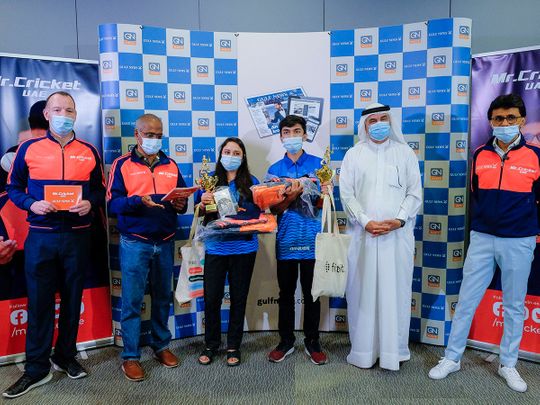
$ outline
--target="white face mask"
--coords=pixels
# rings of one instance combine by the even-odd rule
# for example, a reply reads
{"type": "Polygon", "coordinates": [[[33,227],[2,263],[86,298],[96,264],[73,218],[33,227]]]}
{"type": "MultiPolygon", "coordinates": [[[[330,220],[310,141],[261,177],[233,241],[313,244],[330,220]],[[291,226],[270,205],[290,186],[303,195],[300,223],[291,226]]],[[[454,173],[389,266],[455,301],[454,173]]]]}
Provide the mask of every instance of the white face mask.
{"type": "Polygon", "coordinates": [[[162,146],[162,139],[141,138],[142,142],[141,147],[146,154],[150,155],[154,155],[158,153],[162,146]]]}

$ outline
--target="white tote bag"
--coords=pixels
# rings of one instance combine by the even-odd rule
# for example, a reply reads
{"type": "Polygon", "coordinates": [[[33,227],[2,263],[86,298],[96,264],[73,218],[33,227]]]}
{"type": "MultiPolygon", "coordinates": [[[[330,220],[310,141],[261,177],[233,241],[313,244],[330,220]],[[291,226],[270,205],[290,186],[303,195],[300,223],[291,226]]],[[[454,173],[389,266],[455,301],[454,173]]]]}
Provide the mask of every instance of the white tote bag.
{"type": "Polygon", "coordinates": [[[348,264],[347,260],[349,244],[351,239],[349,235],[340,234],[335,209],[334,199],[331,192],[329,196],[324,196],[321,225],[321,233],[317,234],[316,239],[315,252],[316,260],[314,270],[314,275],[311,293],[314,301],[320,296],[339,297],[344,297],[345,293],[348,269],[348,264]],[[325,225],[327,225],[327,232],[325,232],[325,225]]]}
{"type": "Polygon", "coordinates": [[[175,294],[175,299],[181,304],[188,302],[197,297],[202,297],[204,294],[203,286],[204,278],[204,266],[205,252],[204,243],[197,241],[192,241],[198,226],[199,206],[197,205],[192,223],[188,241],[181,249],[182,259],[181,267],[175,294]]]}

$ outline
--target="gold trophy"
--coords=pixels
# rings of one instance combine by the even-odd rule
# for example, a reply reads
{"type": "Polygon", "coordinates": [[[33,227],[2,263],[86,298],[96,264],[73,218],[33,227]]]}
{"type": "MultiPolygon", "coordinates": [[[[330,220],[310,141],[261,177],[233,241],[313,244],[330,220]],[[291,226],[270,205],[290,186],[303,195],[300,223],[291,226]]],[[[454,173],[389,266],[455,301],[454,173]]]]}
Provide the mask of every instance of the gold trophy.
{"type": "MultiPolygon", "coordinates": [[[[200,176],[197,182],[206,192],[213,192],[215,188],[218,181],[218,176],[209,176],[209,160],[203,154],[202,165],[200,171],[200,176]]],[[[210,213],[217,212],[217,206],[214,201],[212,204],[207,204],[205,207],[205,212],[210,213]]]]}
{"type": "Polygon", "coordinates": [[[321,168],[315,171],[316,176],[317,176],[320,181],[321,185],[330,181],[333,177],[333,170],[329,167],[330,161],[330,149],[331,148],[327,147],[323,158],[321,161],[321,168]]]}

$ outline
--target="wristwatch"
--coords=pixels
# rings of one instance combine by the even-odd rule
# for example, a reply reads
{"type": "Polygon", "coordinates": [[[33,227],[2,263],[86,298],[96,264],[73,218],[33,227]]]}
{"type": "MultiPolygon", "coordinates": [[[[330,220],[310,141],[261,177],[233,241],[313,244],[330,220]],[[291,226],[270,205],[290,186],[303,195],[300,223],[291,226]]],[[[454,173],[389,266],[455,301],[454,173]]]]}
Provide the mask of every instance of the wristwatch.
{"type": "Polygon", "coordinates": [[[407,222],[401,219],[397,218],[396,218],[399,222],[400,220],[400,228],[404,227],[404,226],[406,223],[407,222]]]}

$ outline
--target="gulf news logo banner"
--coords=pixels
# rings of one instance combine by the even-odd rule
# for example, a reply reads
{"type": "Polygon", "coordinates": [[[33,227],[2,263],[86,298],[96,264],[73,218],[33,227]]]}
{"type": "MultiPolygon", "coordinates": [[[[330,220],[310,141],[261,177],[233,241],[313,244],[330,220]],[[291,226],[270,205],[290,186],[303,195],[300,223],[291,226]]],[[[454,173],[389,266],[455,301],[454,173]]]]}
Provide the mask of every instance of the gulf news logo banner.
{"type": "MultiPolygon", "coordinates": [[[[237,40],[233,33],[219,33],[119,24],[109,24],[99,26],[100,71],[104,156],[107,170],[116,157],[132,149],[135,143],[133,133],[136,118],[145,113],[153,113],[162,119],[165,136],[163,146],[164,151],[175,160],[188,186],[197,179],[203,155],[214,161],[217,148],[227,137],[238,135],[237,72],[237,40]]],[[[199,299],[181,306],[174,302],[168,322],[174,339],[204,333],[203,299],[199,299]]],[[[110,247],[112,287],[113,325],[116,343],[121,344],[120,312],[121,304],[121,276],[118,258],[118,238],[114,219],[109,223],[112,242],[110,247]]],[[[175,286],[181,262],[180,248],[188,236],[193,215],[179,215],[175,247],[175,286]]],[[[150,297],[146,295],[142,309],[142,343],[146,342],[150,333],[150,297]]],[[[224,309],[222,316],[224,326],[228,320],[228,309],[224,309]]],[[[193,202],[191,198],[188,213],[193,212],[193,202]]]]}
{"type": "MultiPolygon", "coordinates": [[[[463,264],[469,108],[471,23],[470,19],[454,18],[427,21],[396,26],[331,32],[331,137],[332,159],[337,171],[346,151],[353,146],[361,113],[366,106],[374,102],[390,105],[402,128],[406,140],[418,157],[424,189],[424,204],[418,216],[415,231],[415,264],[413,281],[411,340],[443,345],[447,341],[461,281],[463,264]]],[[[336,328],[341,328],[346,321],[345,302],[337,299],[329,302],[335,317],[336,328]]]]}

